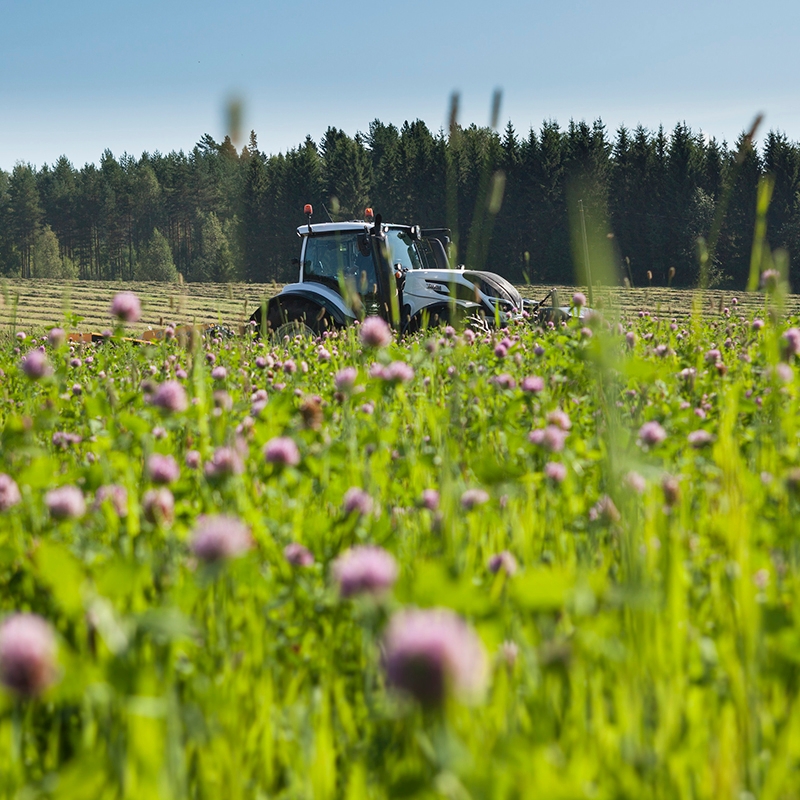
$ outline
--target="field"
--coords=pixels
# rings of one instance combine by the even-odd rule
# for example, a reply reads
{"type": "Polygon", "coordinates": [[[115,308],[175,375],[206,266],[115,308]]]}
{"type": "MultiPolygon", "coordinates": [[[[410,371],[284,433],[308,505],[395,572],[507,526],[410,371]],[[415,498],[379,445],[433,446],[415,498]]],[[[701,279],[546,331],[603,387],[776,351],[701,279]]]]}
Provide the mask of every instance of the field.
{"type": "MultiPolygon", "coordinates": [[[[65,313],[74,314],[76,329],[101,331],[110,325],[109,308],[114,293],[125,290],[134,291],[143,301],[143,315],[130,329],[140,333],[148,328],[159,328],[171,322],[182,324],[222,323],[234,327],[242,325],[264,297],[274,296],[280,289],[280,284],[226,284],[192,283],[175,284],[85,281],[5,280],[0,286],[0,326],[48,328],[64,322],[65,313]]],[[[619,308],[624,313],[646,310],[683,321],[690,316],[694,292],[660,287],[633,289],[599,287],[595,289],[596,297],[619,308]]],[[[705,316],[719,315],[736,297],[743,312],[754,313],[763,308],[763,295],[755,293],[709,290],[702,293],[702,308],[705,316]]],[[[518,287],[525,298],[541,299],[551,287],[530,285],[518,287]]],[[[800,315],[800,295],[789,295],[785,300],[787,313],[800,315]]],[[[560,295],[568,301],[575,287],[559,286],[560,295]]]]}
{"type": "Polygon", "coordinates": [[[596,292],[603,315],[546,330],[520,326],[494,333],[447,329],[397,342],[376,321],[311,343],[300,339],[273,346],[243,338],[195,339],[192,351],[172,339],[144,347],[124,341],[125,333],[175,320],[238,323],[257,302],[260,287],[141,287],[145,315],[104,343],[69,345],[49,325],[107,329],[114,286],[72,284],[65,318],[60,287],[29,283],[6,286],[0,368],[0,758],[0,796],[10,798],[497,798],[790,798],[800,796],[800,583],[797,520],[800,509],[800,337],[792,298],[708,292],[692,317],[690,295],[660,290],[596,292]]]}

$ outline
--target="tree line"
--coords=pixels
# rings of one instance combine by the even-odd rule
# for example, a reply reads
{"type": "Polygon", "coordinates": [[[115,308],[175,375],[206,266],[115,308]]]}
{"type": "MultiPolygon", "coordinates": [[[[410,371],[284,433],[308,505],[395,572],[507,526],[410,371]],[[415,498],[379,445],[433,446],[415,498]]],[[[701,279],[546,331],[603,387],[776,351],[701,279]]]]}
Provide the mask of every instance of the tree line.
{"type": "Polygon", "coordinates": [[[572,223],[580,199],[590,235],[611,238],[620,275],[635,284],[691,286],[698,282],[697,237],[707,237],[721,202],[726,208],[709,272],[712,283],[740,288],[747,284],[759,179],[770,174],[775,183],[768,213],[769,245],[800,254],[800,146],[778,132],[769,132],[760,148],[749,146],[745,134],[733,146],[700,135],[681,122],[671,131],[621,128],[610,136],[602,122],[572,122],[564,129],[552,120],[521,137],[510,123],[503,132],[473,125],[433,133],[422,120],[398,126],[374,121],[366,132],[351,136],[331,126],[317,143],[309,137],[295,149],[272,156],[260,150],[255,132],[243,148],[205,134],[191,151],[116,157],[107,150],[98,163],[78,169],[64,156],[40,169],[19,162],[10,172],[0,171],[0,273],[8,276],[121,280],[285,281],[295,277],[298,242],[295,232],[305,203],[313,203],[316,221],[361,218],[369,205],[386,220],[452,228],[459,263],[494,270],[516,283],[570,282],[575,277],[576,249],[572,223]]]}

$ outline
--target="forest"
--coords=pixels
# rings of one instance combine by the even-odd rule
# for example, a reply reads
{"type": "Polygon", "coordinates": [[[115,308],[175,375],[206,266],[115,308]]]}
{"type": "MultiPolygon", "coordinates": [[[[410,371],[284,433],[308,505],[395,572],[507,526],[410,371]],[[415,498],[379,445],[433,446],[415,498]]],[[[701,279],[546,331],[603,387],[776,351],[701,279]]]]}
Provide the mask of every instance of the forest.
{"type": "Polygon", "coordinates": [[[706,137],[680,122],[673,129],[619,128],[612,136],[602,122],[549,122],[520,136],[510,122],[503,132],[470,124],[434,132],[421,120],[398,126],[375,121],[355,137],[331,126],[317,143],[310,136],[298,147],[273,156],[261,151],[254,131],[242,147],[204,135],[191,151],[115,156],[107,149],[98,163],[76,168],[66,156],[40,168],[22,163],[0,173],[0,275],[58,279],[284,282],[292,279],[304,203],[313,203],[316,221],[361,218],[367,205],[390,221],[452,228],[458,262],[500,273],[515,283],[584,282],[585,275],[575,274],[573,223],[580,200],[590,232],[613,239],[620,279],[636,285],[696,286],[699,278],[698,237],[707,237],[721,203],[725,209],[708,276],[711,285],[743,289],[748,277],[759,180],[770,175],[774,185],[768,216],[769,245],[786,249],[790,256],[800,252],[800,146],[776,130],[768,132],[759,146],[750,146],[745,133],[733,144],[706,137]]]}

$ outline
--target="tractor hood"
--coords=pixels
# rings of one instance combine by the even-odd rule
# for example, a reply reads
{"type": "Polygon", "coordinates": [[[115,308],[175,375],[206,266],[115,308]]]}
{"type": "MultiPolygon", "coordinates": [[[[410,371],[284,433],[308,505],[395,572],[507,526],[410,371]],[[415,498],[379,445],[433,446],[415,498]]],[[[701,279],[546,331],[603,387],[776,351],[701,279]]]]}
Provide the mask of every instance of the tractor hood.
{"type": "Polygon", "coordinates": [[[508,281],[495,273],[485,271],[465,270],[461,273],[468,280],[472,282],[488,297],[497,297],[510,303],[516,310],[521,310],[523,305],[521,296],[517,289],[508,281]]]}

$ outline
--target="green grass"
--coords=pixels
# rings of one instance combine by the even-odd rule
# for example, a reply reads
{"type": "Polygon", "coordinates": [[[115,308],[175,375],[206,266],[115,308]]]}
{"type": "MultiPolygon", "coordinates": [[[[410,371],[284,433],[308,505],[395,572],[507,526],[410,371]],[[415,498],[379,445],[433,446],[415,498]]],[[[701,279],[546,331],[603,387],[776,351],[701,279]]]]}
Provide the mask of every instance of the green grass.
{"type": "MultiPolygon", "coordinates": [[[[800,634],[797,530],[800,390],[795,356],[782,351],[783,316],[766,314],[764,296],[747,296],[725,317],[714,293],[715,315],[688,319],[661,289],[635,295],[618,292],[603,301],[606,326],[511,330],[507,355],[495,351],[504,333],[478,340],[411,338],[377,353],[361,347],[354,328],[320,344],[297,341],[273,350],[245,339],[206,341],[193,353],[172,341],[142,348],[119,342],[47,350],[53,375],[33,382],[20,369],[27,343],[7,342],[0,354],[0,469],[20,487],[21,502],[0,514],[0,612],[32,610],[53,624],[59,639],[59,680],[40,698],[28,701],[0,688],[0,796],[39,798],[715,798],[790,798],[800,794],[800,634]],[[388,616],[407,606],[444,606],[460,613],[479,634],[491,665],[486,695],[470,706],[454,696],[440,709],[424,709],[387,687],[379,653],[388,616]],[[399,580],[382,599],[339,599],[330,566],[348,547],[367,542],[382,546],[398,560],[399,580]],[[189,548],[201,514],[231,514],[249,526],[255,546],[241,558],[208,567],[189,548]],[[142,504],[152,484],[145,463],[153,452],[173,455],[181,466],[171,524],[147,521],[142,504]],[[218,481],[184,465],[187,452],[197,450],[204,464],[225,444],[240,448],[245,471],[218,481]],[[81,488],[89,509],[77,519],[55,520],[47,513],[45,491],[67,483],[81,488]],[[185,411],[164,415],[144,395],[182,370],[190,402],[185,411]],[[563,450],[548,451],[528,438],[558,409],[571,420],[563,450]],[[263,446],[276,436],[290,436],[300,448],[300,463],[282,468],[264,461],[263,446]],[[353,485],[369,491],[376,510],[360,519],[342,512],[342,498],[353,485]],[[128,491],[127,515],[93,504],[99,487],[114,483],[128,491]],[[414,367],[413,380],[393,387],[370,372],[397,359],[414,367]],[[282,551],[293,540],[310,548],[316,564],[292,569],[282,551]],[[334,375],[347,365],[357,367],[359,393],[335,395],[334,375]],[[521,567],[513,577],[488,571],[489,557],[507,549],[521,567]],[[646,421],[660,422],[665,440],[647,448],[637,435],[646,421]],[[469,488],[484,488],[489,501],[467,512],[460,499],[469,488]],[[421,507],[421,494],[432,487],[442,496],[438,512],[421,507]],[[702,428],[712,443],[695,449],[686,437],[702,428]],[[563,483],[547,478],[548,462],[565,465],[563,483]],[[542,376],[542,392],[523,392],[522,380],[542,376]],[[62,448],[52,435],[63,430],[82,438],[62,448]],[[269,396],[262,411],[252,405],[258,388],[269,396]],[[517,645],[516,661],[504,658],[503,642],[517,645]],[[228,373],[214,380],[207,354],[228,373]],[[677,480],[677,496],[663,491],[667,477],[677,480]],[[631,488],[631,472],[645,483],[641,494],[631,488]],[[751,328],[756,310],[767,326],[751,328]]],[[[50,319],[26,320],[29,327],[61,321],[53,303],[50,319]]],[[[244,301],[234,293],[227,322],[244,301]]],[[[92,283],[98,310],[109,303],[92,283]]],[[[142,294],[146,311],[156,295],[142,294]]]]}

